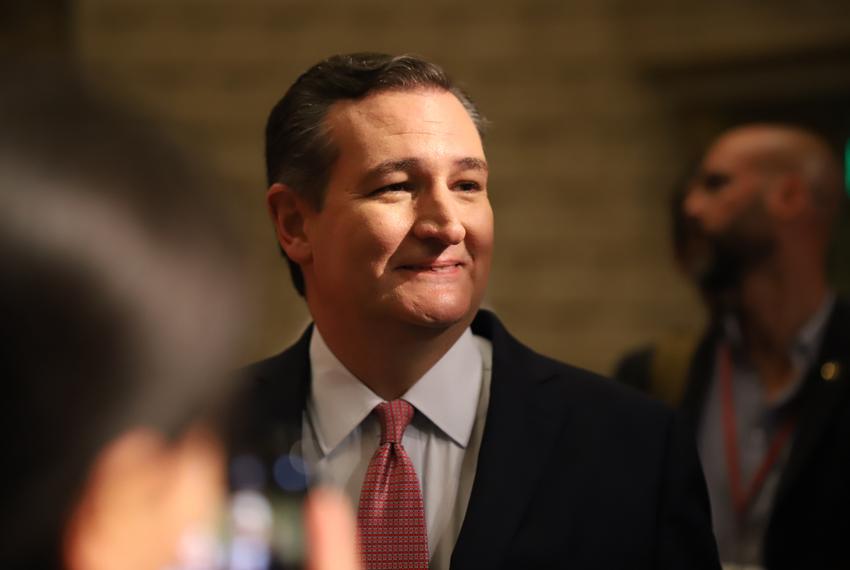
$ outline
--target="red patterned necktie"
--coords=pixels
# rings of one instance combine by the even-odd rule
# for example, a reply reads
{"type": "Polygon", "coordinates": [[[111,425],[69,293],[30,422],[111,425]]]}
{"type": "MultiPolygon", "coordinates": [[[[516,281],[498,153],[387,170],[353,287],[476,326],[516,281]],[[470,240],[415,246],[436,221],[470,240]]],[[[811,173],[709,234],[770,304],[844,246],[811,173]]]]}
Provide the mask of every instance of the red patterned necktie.
{"type": "Polygon", "coordinates": [[[358,515],[358,522],[363,560],[366,570],[428,569],[429,560],[428,542],[421,488],[412,462],[402,445],[402,437],[415,412],[413,406],[402,399],[380,404],[374,409],[381,423],[381,443],[370,461],[361,492],[358,515]]]}

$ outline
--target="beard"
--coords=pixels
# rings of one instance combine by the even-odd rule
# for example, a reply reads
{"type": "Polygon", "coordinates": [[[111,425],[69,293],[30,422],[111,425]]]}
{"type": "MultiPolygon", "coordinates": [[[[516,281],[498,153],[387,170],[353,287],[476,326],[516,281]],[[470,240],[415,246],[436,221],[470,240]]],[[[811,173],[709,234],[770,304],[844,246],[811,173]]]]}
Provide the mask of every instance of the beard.
{"type": "Polygon", "coordinates": [[[693,228],[690,239],[688,260],[685,264],[688,272],[706,298],[719,300],[728,297],[738,291],[744,279],[755,270],[762,266],[773,255],[777,248],[777,242],[768,222],[766,214],[761,208],[755,207],[743,212],[724,232],[713,235],[698,227],[693,228]]]}
{"type": "Polygon", "coordinates": [[[708,239],[708,245],[706,258],[703,262],[702,270],[696,275],[698,286],[708,295],[721,295],[735,291],[740,287],[745,277],[764,263],[775,250],[775,241],[769,238],[728,239],[726,235],[708,239]]]}

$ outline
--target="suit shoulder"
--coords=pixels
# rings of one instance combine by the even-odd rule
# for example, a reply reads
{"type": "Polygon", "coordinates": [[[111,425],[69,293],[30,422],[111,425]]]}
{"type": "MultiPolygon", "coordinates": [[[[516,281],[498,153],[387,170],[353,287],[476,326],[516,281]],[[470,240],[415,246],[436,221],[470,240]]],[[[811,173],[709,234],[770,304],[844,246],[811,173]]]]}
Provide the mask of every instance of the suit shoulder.
{"type": "Polygon", "coordinates": [[[256,380],[280,378],[282,376],[300,376],[309,365],[309,346],[312,330],[310,325],[296,342],[279,353],[246,365],[242,370],[243,377],[256,380]]]}
{"type": "Polygon", "coordinates": [[[241,370],[241,375],[246,378],[259,379],[264,377],[273,376],[275,372],[285,366],[286,355],[290,348],[288,348],[279,353],[245,365],[241,370]]]}
{"type": "Polygon", "coordinates": [[[269,445],[275,449],[281,449],[280,438],[290,441],[294,434],[300,433],[300,421],[309,393],[309,361],[306,344],[302,340],[278,354],[245,366],[240,372],[242,382],[233,399],[234,417],[230,444],[236,449],[254,449],[269,445]]]}
{"type": "Polygon", "coordinates": [[[575,401],[591,405],[598,411],[609,410],[613,412],[628,410],[630,414],[644,414],[662,417],[668,417],[672,416],[672,410],[660,401],[653,399],[633,388],[622,384],[602,375],[574,366],[570,364],[549,359],[554,373],[550,380],[563,384],[567,397],[575,401]]]}
{"type": "Polygon", "coordinates": [[[577,411],[583,416],[585,411],[600,418],[610,418],[620,414],[626,417],[655,417],[666,423],[672,415],[672,411],[662,403],[652,399],[632,388],[620,384],[601,375],[538,353],[512,336],[493,313],[481,311],[473,324],[473,332],[491,340],[493,344],[494,374],[504,373],[507,378],[524,383],[528,382],[545,384],[544,392],[554,400],[550,404],[554,406],[566,406],[577,411]]]}
{"type": "Polygon", "coordinates": [[[522,394],[527,394],[535,422],[549,425],[558,431],[568,447],[578,446],[592,456],[599,450],[638,462],[656,466],[661,465],[675,423],[675,413],[664,404],[637,391],[591,371],[538,354],[519,344],[506,349],[494,366],[494,387],[499,374],[498,365],[502,364],[505,373],[498,384],[514,383],[514,388],[502,389],[515,399],[500,397],[500,404],[509,410],[518,405],[522,394]],[[583,434],[577,440],[575,434],[583,434]]]}

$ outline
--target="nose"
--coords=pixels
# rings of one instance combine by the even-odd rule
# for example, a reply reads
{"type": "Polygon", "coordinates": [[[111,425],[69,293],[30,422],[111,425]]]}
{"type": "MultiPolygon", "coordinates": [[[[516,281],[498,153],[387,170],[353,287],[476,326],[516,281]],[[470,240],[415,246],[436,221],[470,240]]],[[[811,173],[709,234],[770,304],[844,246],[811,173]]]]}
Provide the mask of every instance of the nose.
{"type": "Polygon", "coordinates": [[[418,197],[416,205],[416,220],[413,230],[415,236],[423,240],[436,240],[446,245],[453,245],[461,243],[465,239],[466,230],[460,215],[460,205],[451,189],[441,184],[423,191],[418,197]]]}
{"type": "Polygon", "coordinates": [[[697,219],[701,216],[705,206],[705,198],[704,193],[697,188],[692,187],[687,193],[683,201],[682,206],[683,212],[686,218],[697,219]]]}

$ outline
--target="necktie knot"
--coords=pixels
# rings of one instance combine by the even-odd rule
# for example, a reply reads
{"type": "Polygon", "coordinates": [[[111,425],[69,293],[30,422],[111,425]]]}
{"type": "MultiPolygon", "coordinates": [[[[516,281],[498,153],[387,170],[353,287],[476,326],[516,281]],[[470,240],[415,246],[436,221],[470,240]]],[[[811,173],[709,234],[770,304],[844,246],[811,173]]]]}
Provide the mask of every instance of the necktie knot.
{"type": "Polygon", "coordinates": [[[411,421],[414,414],[414,409],[412,405],[405,401],[400,399],[382,403],[376,406],[375,411],[379,419],[381,427],[381,444],[389,443],[400,444],[405,430],[411,421]]]}

